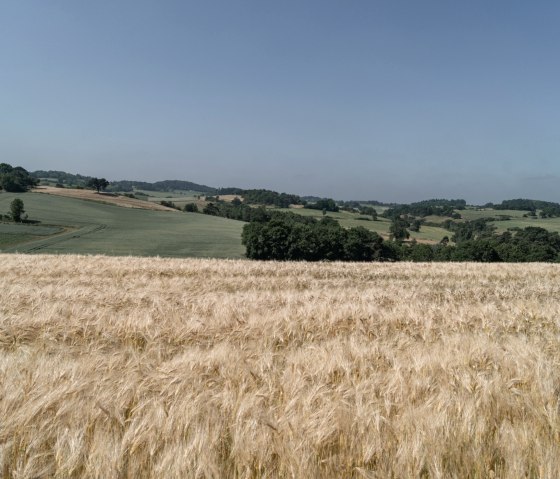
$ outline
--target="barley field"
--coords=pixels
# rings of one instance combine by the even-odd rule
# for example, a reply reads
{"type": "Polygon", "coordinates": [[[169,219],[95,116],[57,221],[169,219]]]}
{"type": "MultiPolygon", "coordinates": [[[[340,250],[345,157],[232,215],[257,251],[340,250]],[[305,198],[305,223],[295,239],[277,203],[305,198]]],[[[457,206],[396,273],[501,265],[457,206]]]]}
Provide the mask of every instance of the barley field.
{"type": "Polygon", "coordinates": [[[560,477],[560,266],[544,264],[515,265],[443,264],[262,263],[239,260],[170,259],[92,256],[0,255],[0,471],[3,478],[480,478],[560,477]]]}

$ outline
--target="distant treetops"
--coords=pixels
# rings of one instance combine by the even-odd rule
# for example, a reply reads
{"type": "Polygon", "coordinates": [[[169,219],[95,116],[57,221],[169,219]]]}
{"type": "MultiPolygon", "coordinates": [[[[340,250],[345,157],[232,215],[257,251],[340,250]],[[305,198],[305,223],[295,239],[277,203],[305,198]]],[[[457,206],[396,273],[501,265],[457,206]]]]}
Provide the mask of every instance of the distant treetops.
{"type": "Polygon", "coordinates": [[[27,191],[38,184],[38,180],[30,175],[29,172],[20,166],[14,167],[6,163],[0,163],[0,190],[3,190],[7,192],[23,192],[27,191]]]}

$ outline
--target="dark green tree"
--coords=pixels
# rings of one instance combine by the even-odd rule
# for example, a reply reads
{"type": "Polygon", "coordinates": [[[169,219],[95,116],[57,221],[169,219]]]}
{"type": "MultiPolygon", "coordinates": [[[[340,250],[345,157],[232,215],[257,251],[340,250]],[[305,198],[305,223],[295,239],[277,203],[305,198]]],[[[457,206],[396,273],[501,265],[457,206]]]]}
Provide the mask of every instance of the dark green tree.
{"type": "Polygon", "coordinates": [[[407,221],[399,217],[395,217],[393,220],[389,230],[392,239],[396,241],[402,241],[409,238],[410,234],[407,228],[410,225],[407,221]]]}
{"type": "Polygon", "coordinates": [[[91,178],[87,183],[86,187],[94,188],[96,189],[98,193],[102,190],[106,190],[105,189],[109,184],[109,182],[104,178],[91,178]]]}
{"type": "Polygon", "coordinates": [[[354,261],[368,261],[379,260],[381,256],[383,239],[378,234],[360,226],[358,227],[350,228],[347,232],[344,245],[345,260],[354,261]]]}
{"type": "Polygon", "coordinates": [[[209,215],[215,216],[219,216],[220,214],[220,210],[218,206],[214,203],[213,202],[209,202],[203,209],[203,213],[209,215]]]}
{"type": "Polygon", "coordinates": [[[184,210],[186,212],[195,212],[195,213],[199,212],[198,207],[196,203],[187,203],[186,205],[185,203],[184,210]]]}
{"type": "Polygon", "coordinates": [[[0,163],[0,189],[3,189],[8,192],[24,192],[37,185],[38,181],[34,178],[22,167],[13,167],[6,163],[0,163]]]}
{"type": "Polygon", "coordinates": [[[11,202],[10,207],[10,215],[14,222],[21,222],[23,213],[25,213],[24,206],[24,204],[22,200],[18,198],[16,198],[11,202]]]}

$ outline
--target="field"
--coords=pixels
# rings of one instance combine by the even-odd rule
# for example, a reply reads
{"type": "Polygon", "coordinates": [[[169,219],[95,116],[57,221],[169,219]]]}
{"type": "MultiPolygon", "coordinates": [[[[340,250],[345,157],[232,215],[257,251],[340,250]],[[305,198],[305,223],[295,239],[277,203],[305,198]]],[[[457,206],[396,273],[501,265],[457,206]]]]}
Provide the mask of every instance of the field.
{"type": "Polygon", "coordinates": [[[22,255],[2,255],[0,318],[0,468],[5,478],[74,477],[123,478],[373,478],[398,477],[461,478],[560,477],[560,266],[554,265],[275,263],[223,260],[22,255]]]}
{"type": "Polygon", "coordinates": [[[42,193],[52,195],[91,201],[131,208],[144,209],[159,211],[169,211],[173,209],[156,203],[152,203],[116,194],[100,192],[99,194],[95,191],[84,189],[75,189],[59,188],[46,186],[42,186],[34,189],[34,193],[42,193]]]}
{"type": "MultiPolygon", "coordinates": [[[[344,211],[337,212],[327,212],[326,216],[336,219],[343,227],[348,228],[361,226],[377,233],[386,239],[389,238],[391,222],[389,219],[379,216],[377,221],[372,221],[370,216],[344,211]]],[[[441,241],[444,237],[453,234],[441,228],[430,226],[422,226],[419,232],[410,232],[410,239],[415,239],[420,242],[435,243],[441,241]]],[[[318,210],[299,208],[291,208],[289,209],[279,209],[279,211],[288,211],[305,216],[310,216],[319,219],[323,217],[322,211],[318,210]]],[[[443,221],[442,217],[438,218],[443,221]]]]}
{"type": "MultiPolygon", "coordinates": [[[[5,252],[29,252],[156,256],[241,258],[245,252],[240,240],[243,223],[236,221],[199,214],[181,213],[175,210],[158,211],[119,206],[81,199],[56,196],[48,194],[30,193],[19,194],[0,193],[0,212],[7,213],[12,200],[17,196],[23,200],[30,220],[40,221],[40,225],[21,225],[19,231],[11,230],[16,224],[0,223],[0,248],[5,252]],[[53,235],[45,236],[45,227],[51,227],[53,235]]],[[[151,206],[147,202],[135,201],[151,206]]]]}
{"type": "MultiPolygon", "coordinates": [[[[531,226],[540,227],[553,232],[560,232],[560,218],[533,218],[523,217],[526,211],[509,210],[477,209],[470,208],[456,211],[461,214],[463,220],[472,221],[480,218],[497,217],[501,215],[511,216],[511,220],[503,221],[495,221],[491,222],[496,228],[496,233],[502,233],[511,228],[525,228],[531,226]]],[[[334,218],[345,228],[362,226],[381,235],[386,239],[389,238],[391,222],[390,220],[379,216],[377,221],[370,221],[364,220],[367,216],[345,211],[327,212],[327,216],[334,218]]],[[[422,225],[419,232],[410,232],[410,240],[415,239],[419,242],[430,243],[439,243],[446,235],[449,239],[453,233],[440,227],[422,225]]],[[[319,219],[323,217],[322,211],[310,209],[294,208],[290,209],[280,209],[280,211],[290,211],[305,216],[310,216],[319,219]]],[[[425,221],[433,223],[441,223],[450,218],[439,216],[426,216],[425,221]]],[[[382,208],[377,208],[380,213],[382,208]]]]}
{"type": "Polygon", "coordinates": [[[161,191],[143,190],[137,189],[133,193],[138,197],[150,203],[158,204],[162,201],[168,201],[174,203],[177,207],[182,208],[188,203],[194,203],[201,204],[205,203],[199,198],[206,198],[204,193],[188,190],[161,191]]]}

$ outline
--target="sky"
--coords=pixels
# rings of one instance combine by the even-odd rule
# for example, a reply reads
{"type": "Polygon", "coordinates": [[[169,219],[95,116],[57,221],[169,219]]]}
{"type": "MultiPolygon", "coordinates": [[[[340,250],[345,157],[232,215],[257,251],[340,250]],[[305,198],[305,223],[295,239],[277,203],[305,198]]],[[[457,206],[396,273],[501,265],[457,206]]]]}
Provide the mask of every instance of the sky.
{"type": "Polygon", "coordinates": [[[202,1],[144,0],[0,0],[0,161],[33,170],[59,170],[115,180],[126,179],[148,181],[180,179],[217,187],[265,188],[290,193],[334,198],[408,202],[432,198],[463,198],[474,205],[521,197],[560,202],[560,2],[552,1],[312,0],[206,0],[202,1]]]}

